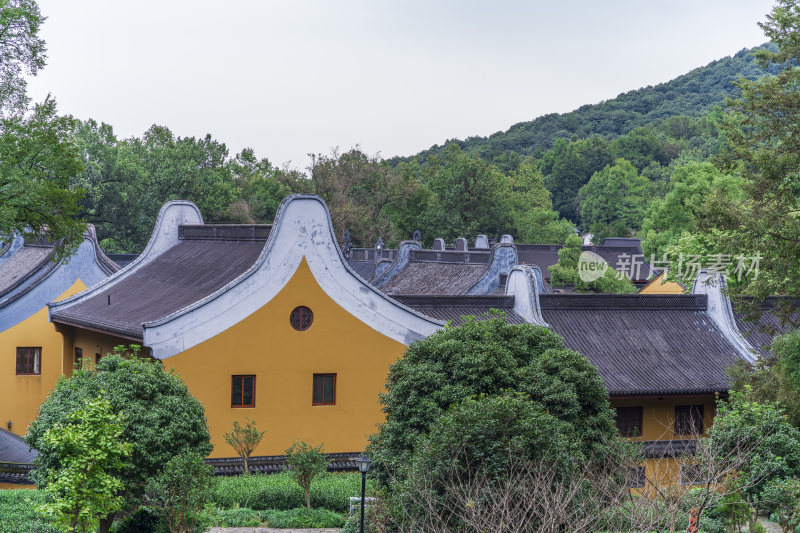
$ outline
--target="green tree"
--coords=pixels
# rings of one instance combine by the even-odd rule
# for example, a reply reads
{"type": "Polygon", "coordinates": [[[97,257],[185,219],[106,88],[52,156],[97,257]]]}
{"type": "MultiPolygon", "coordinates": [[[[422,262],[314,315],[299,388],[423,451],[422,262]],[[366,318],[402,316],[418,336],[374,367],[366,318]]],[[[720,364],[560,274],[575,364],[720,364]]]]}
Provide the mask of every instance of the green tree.
{"type": "Polygon", "coordinates": [[[564,219],[559,219],[557,212],[552,209],[552,202],[550,192],[546,189],[541,172],[532,160],[525,160],[518,168],[504,179],[504,195],[503,204],[508,206],[511,211],[511,217],[520,242],[529,243],[551,243],[560,244],[566,241],[567,236],[574,233],[573,224],[564,219]]]}
{"type": "Polygon", "coordinates": [[[624,159],[628,161],[640,172],[654,162],[665,165],[669,162],[662,143],[651,129],[647,127],[640,127],[632,130],[625,135],[614,140],[611,144],[611,150],[616,159],[624,159]]]}
{"type": "Polygon", "coordinates": [[[729,401],[719,403],[716,417],[709,436],[710,448],[716,450],[717,454],[723,457],[730,457],[736,455],[742,457],[734,481],[740,488],[741,493],[753,511],[750,521],[751,530],[760,511],[765,508],[764,489],[772,480],[800,476],[800,430],[791,425],[783,412],[772,403],[757,403],[733,390],[729,401]]]}
{"type": "Polygon", "coordinates": [[[274,167],[266,158],[258,159],[251,148],[245,148],[228,163],[233,175],[234,182],[240,191],[241,198],[229,206],[227,216],[232,221],[243,223],[271,223],[283,198],[289,194],[290,190],[285,184],[284,172],[274,167]]]}
{"type": "Polygon", "coordinates": [[[123,440],[123,414],[113,414],[111,404],[105,399],[84,400],[83,406],[67,414],[65,424],[59,423],[45,431],[38,443],[41,453],[57,456],[60,467],[49,470],[42,487],[52,495],[52,501],[42,505],[39,509],[65,531],[86,533],[96,531],[100,519],[116,512],[123,503],[120,494],[125,486],[118,476],[126,459],[131,453],[132,446],[123,440]]]}
{"type": "Polygon", "coordinates": [[[545,184],[552,195],[553,206],[562,217],[572,220],[579,220],[576,198],[579,190],[588,180],[591,175],[587,170],[587,163],[577,144],[561,139],[557,139],[553,148],[543,159],[543,172],[545,176],[545,184]]]}
{"type": "Polygon", "coordinates": [[[585,186],[581,188],[578,194],[582,224],[586,227],[591,227],[596,224],[610,224],[618,221],[623,223],[627,228],[635,230],[639,228],[642,221],[643,213],[650,196],[651,185],[649,180],[639,175],[635,167],[628,161],[624,159],[617,159],[614,164],[594,174],[585,186]]]}
{"type": "Polygon", "coordinates": [[[713,200],[718,195],[725,201],[743,199],[742,180],[735,176],[724,174],[709,162],[690,162],[676,167],[670,179],[669,190],[664,198],[657,198],[652,201],[645,211],[641,229],[643,251],[647,255],[654,254],[660,261],[669,245],[675,245],[683,232],[694,232],[698,230],[702,219],[706,216],[713,200]]]}
{"type": "MultiPolygon", "coordinates": [[[[165,371],[161,362],[137,357],[123,347],[116,347],[114,353],[103,358],[96,365],[96,370],[77,369],[69,379],[62,376],[39,410],[37,419],[29,425],[25,438],[27,443],[40,451],[32,478],[39,485],[45,483],[50,472],[61,468],[60,456],[42,445],[43,436],[50,428],[68,424],[70,413],[80,407],[85,400],[104,395],[115,413],[124,412],[122,439],[132,445],[132,454],[124,463],[118,478],[123,482],[126,507],[131,508],[140,503],[147,480],[156,477],[171,458],[187,450],[207,456],[212,448],[202,404],[192,396],[183,382],[175,373],[165,371]]],[[[114,518],[112,513],[101,521],[102,530],[106,532],[114,518]]]]}
{"type": "Polygon", "coordinates": [[[28,116],[17,116],[0,121],[0,233],[8,235],[16,232],[30,236],[43,236],[56,243],[58,253],[62,257],[74,251],[82,240],[85,224],[77,219],[79,211],[78,203],[84,195],[84,190],[73,182],[82,170],[80,155],[72,139],[73,121],[70,117],[57,116],[55,100],[49,99],[36,106],[28,116]]]}
{"type": "Polygon", "coordinates": [[[578,264],[580,257],[583,240],[573,233],[572,235],[568,236],[563,247],[559,249],[558,254],[559,259],[557,263],[549,268],[551,285],[558,286],[575,285],[578,281],[578,264]]]}
{"type": "Polygon", "coordinates": [[[45,67],[46,53],[45,41],[38,34],[44,19],[35,1],[31,0],[1,0],[0,5],[0,118],[5,118],[22,113],[28,106],[29,100],[26,93],[27,85],[25,75],[36,75],[39,69],[45,67]]]}
{"type": "Polygon", "coordinates": [[[461,326],[448,328],[410,345],[401,359],[391,366],[386,386],[388,391],[380,397],[386,417],[378,432],[370,437],[370,454],[376,462],[375,469],[382,482],[387,483],[393,478],[401,479],[404,466],[412,461],[414,447],[419,437],[430,432],[432,423],[452,404],[480,394],[495,395],[507,391],[518,391],[524,393],[544,410],[573,427],[582,451],[589,455],[602,448],[605,438],[617,434],[609,406],[607,392],[595,368],[585,357],[565,347],[563,338],[542,326],[506,324],[502,316],[484,321],[468,320],[461,326]]]}
{"type": "MultiPolygon", "coordinates": [[[[499,484],[509,477],[528,468],[553,469],[553,482],[565,485],[582,482],[572,476],[573,468],[585,461],[580,442],[571,425],[546,412],[538,403],[533,402],[523,394],[516,393],[464,399],[450,407],[431,424],[430,429],[419,441],[415,447],[411,462],[406,466],[405,482],[398,486],[398,502],[406,521],[425,522],[428,514],[444,517],[452,516],[450,524],[455,531],[465,528],[453,514],[459,504],[453,501],[456,492],[467,489],[476,506],[492,500],[499,484]],[[461,486],[476,478],[481,480],[479,486],[469,488],[461,486]]],[[[520,499],[524,494],[515,494],[520,499]]]]}
{"type": "Polygon", "coordinates": [[[773,403],[780,407],[794,426],[800,428],[800,330],[795,329],[784,335],[775,338],[771,347],[771,354],[762,356],[754,363],[738,362],[728,370],[731,383],[731,389],[755,402],[762,403],[773,403]]]}
{"type": "Polygon", "coordinates": [[[800,276],[797,271],[800,260],[800,218],[797,213],[800,202],[800,181],[797,176],[797,169],[800,165],[800,115],[796,112],[797,88],[800,83],[800,69],[797,65],[800,53],[797,36],[800,32],[800,12],[796,0],[778,0],[765,22],[760,24],[767,37],[777,46],[777,50],[761,49],[756,54],[762,66],[775,65],[780,69],[775,76],[765,76],[754,81],[741,78],[737,84],[742,96],[727,102],[728,115],[722,126],[728,147],[718,161],[725,171],[741,173],[746,197],[742,200],[719,205],[709,213],[704,221],[715,252],[734,255],[743,254],[749,256],[760,253],[759,276],[750,276],[730,288],[734,294],[748,294],[760,298],[775,294],[800,296],[800,276]]]}
{"type": "Polygon", "coordinates": [[[224,439],[236,452],[242,458],[243,464],[243,474],[249,474],[248,460],[250,456],[262,439],[265,431],[258,431],[254,421],[248,418],[245,427],[241,426],[238,421],[233,421],[233,430],[229,433],[224,433],[224,439]]]}
{"type": "Polygon", "coordinates": [[[192,533],[195,529],[203,507],[207,500],[212,484],[212,478],[213,468],[205,463],[203,456],[191,451],[184,451],[169,460],[158,477],[150,479],[147,484],[147,501],[158,509],[159,513],[167,524],[171,533],[192,533]]]}
{"type": "Polygon", "coordinates": [[[504,202],[505,196],[503,192],[506,185],[506,178],[499,170],[476,156],[462,152],[457,144],[450,144],[444,151],[441,157],[431,157],[423,168],[424,175],[422,181],[433,193],[432,200],[428,205],[426,211],[421,215],[422,227],[431,229],[436,237],[443,237],[450,242],[458,237],[477,235],[482,233],[496,238],[505,233],[512,233],[513,224],[509,205],[504,202]]]}
{"type": "Polygon", "coordinates": [[[290,473],[304,491],[307,508],[311,509],[310,496],[310,489],[313,479],[326,471],[329,462],[324,454],[323,443],[316,447],[304,441],[296,441],[286,451],[286,463],[290,473]]]}
{"type": "Polygon", "coordinates": [[[582,239],[572,233],[566,240],[566,244],[558,251],[559,259],[557,264],[550,267],[550,284],[555,287],[572,285],[576,291],[586,291],[610,293],[632,293],[637,290],[630,279],[624,274],[614,269],[598,256],[588,263],[594,264],[595,269],[602,272],[600,276],[596,277],[581,276],[580,267],[586,267],[586,263],[581,264],[582,250],[582,239]]]}
{"type": "Polygon", "coordinates": [[[338,235],[342,235],[345,229],[349,229],[354,242],[371,247],[381,235],[389,242],[396,242],[399,238],[398,229],[388,215],[393,207],[402,205],[414,198],[420,187],[419,181],[413,173],[405,172],[393,168],[376,156],[369,156],[356,148],[341,154],[335,151],[330,156],[313,155],[310,170],[311,191],[323,198],[328,205],[334,227],[338,235]]]}
{"type": "Polygon", "coordinates": [[[765,503],[770,506],[776,515],[784,533],[788,533],[794,530],[796,526],[800,525],[800,479],[796,478],[778,479],[770,481],[765,487],[762,496],[765,503]]]}

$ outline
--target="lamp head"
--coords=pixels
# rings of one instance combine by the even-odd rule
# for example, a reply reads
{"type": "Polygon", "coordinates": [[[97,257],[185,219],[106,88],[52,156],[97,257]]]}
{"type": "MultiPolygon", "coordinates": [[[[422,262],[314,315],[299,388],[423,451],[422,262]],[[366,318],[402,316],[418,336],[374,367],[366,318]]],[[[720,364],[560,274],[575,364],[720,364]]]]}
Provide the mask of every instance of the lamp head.
{"type": "Polygon", "coordinates": [[[360,458],[356,459],[355,461],[358,467],[358,469],[363,475],[369,471],[371,462],[367,455],[363,454],[360,458]]]}

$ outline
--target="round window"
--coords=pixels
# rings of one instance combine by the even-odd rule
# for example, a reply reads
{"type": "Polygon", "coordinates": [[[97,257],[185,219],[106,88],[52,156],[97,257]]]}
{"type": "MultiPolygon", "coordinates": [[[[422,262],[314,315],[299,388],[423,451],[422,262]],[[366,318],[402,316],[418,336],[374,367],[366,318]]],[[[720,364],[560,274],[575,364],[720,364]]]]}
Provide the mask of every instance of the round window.
{"type": "Polygon", "coordinates": [[[290,324],[295,330],[302,331],[309,329],[313,321],[313,313],[308,307],[302,306],[298,306],[290,313],[290,324]]]}

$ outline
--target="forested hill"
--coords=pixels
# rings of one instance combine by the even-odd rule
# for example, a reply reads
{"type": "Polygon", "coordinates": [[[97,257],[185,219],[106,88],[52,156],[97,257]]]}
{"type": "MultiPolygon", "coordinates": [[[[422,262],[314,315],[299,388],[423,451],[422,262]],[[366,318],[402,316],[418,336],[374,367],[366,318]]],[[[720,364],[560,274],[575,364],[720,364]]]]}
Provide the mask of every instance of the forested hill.
{"type": "MultiPolygon", "coordinates": [[[[545,115],[531,121],[523,122],[514,125],[506,131],[495,133],[488,137],[471,137],[465,140],[448,140],[442,145],[436,145],[416,155],[421,163],[431,155],[440,153],[448,143],[455,142],[466,151],[476,153],[483,158],[491,161],[510,152],[522,155],[539,155],[545,150],[552,148],[557,138],[586,138],[596,133],[610,139],[625,134],[636,127],[658,122],[675,115],[700,116],[708,112],[716,105],[722,104],[727,96],[734,96],[736,89],[731,83],[741,76],[754,80],[767,72],[759,66],[752,54],[752,49],[744,49],[732,56],[717,60],[668,82],[623,93],[617,97],[597,104],[585,105],[570,113],[545,115]]],[[[403,158],[396,157],[394,161],[407,161],[414,156],[403,158]]]]}

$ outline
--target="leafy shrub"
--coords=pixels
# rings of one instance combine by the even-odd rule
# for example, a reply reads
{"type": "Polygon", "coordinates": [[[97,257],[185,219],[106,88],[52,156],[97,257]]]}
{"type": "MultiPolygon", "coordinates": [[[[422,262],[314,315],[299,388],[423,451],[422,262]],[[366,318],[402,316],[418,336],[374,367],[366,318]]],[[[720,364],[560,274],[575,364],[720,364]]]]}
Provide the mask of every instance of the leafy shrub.
{"type": "Polygon", "coordinates": [[[59,529],[45,521],[35,509],[39,505],[47,502],[47,496],[44,491],[20,489],[14,490],[0,490],[0,533],[57,533],[59,529]]]}
{"type": "Polygon", "coordinates": [[[451,405],[476,395],[494,395],[506,392],[523,392],[544,411],[573,427],[575,439],[588,458],[606,450],[606,444],[619,438],[608,400],[608,392],[596,368],[582,355],[566,348],[562,337],[547,328],[530,324],[519,325],[507,324],[501,317],[483,321],[469,320],[458,327],[447,328],[409,346],[402,358],[391,366],[386,386],[387,390],[380,398],[386,418],[378,433],[370,436],[370,456],[374,462],[373,476],[386,485],[401,480],[405,466],[412,462],[414,448],[420,436],[429,433],[432,425],[451,405]]]}
{"type": "Polygon", "coordinates": [[[344,515],[325,509],[314,509],[300,508],[288,510],[266,510],[260,511],[244,508],[236,508],[232,509],[215,510],[211,522],[218,527],[255,527],[286,528],[341,528],[345,522],[344,515]]]}
{"type": "Polygon", "coordinates": [[[168,533],[168,528],[166,522],[160,517],[157,510],[146,506],[142,506],[133,513],[120,520],[116,521],[111,531],[114,533],[168,533]]]}
{"type": "MultiPolygon", "coordinates": [[[[249,476],[219,477],[214,480],[211,492],[210,501],[219,507],[228,509],[238,507],[260,510],[285,510],[294,509],[305,505],[303,490],[287,472],[272,474],[254,474],[249,476]]],[[[361,484],[360,473],[324,473],[316,478],[311,490],[311,503],[313,508],[323,508],[343,513],[349,510],[349,498],[360,495],[361,484]]]]}
{"type": "Polygon", "coordinates": [[[211,481],[212,468],[205,464],[203,457],[197,453],[185,451],[169,460],[159,476],[150,480],[147,486],[147,500],[153,504],[168,524],[170,531],[177,532],[193,530],[198,521],[200,514],[207,499],[211,481]]]}

